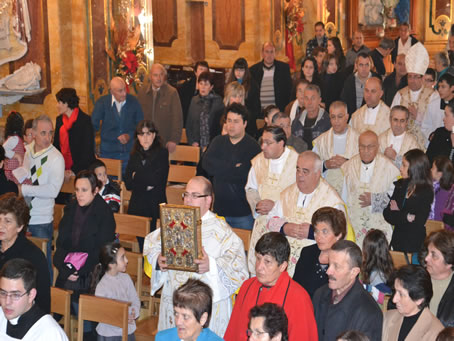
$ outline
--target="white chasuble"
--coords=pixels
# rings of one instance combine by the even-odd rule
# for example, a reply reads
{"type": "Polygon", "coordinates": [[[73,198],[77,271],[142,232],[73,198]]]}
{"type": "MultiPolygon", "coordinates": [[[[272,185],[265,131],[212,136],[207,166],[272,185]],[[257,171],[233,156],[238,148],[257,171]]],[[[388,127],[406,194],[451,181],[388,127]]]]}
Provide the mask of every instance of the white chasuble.
{"type": "Polygon", "coordinates": [[[158,327],[159,331],[175,327],[172,298],[173,292],[190,278],[198,279],[209,285],[213,291],[213,303],[211,319],[209,328],[219,336],[223,337],[229,321],[233,306],[231,297],[249,277],[243,243],[241,239],[235,234],[227,223],[209,210],[202,218],[202,245],[209,258],[209,271],[203,274],[175,270],[161,271],[156,269],[157,259],[161,252],[161,232],[159,228],[145,237],[144,254],[153,268],[151,279],[151,294],[153,295],[162,287],[158,327]]]}
{"type": "MultiPolygon", "coordinates": [[[[313,143],[316,150],[322,161],[328,160],[336,155],[334,151],[334,133],[332,128],[315,139],[313,143]]],[[[359,133],[353,128],[349,126],[347,128],[345,151],[339,155],[347,159],[349,159],[358,153],[358,143],[359,133]]],[[[336,189],[336,191],[340,194],[342,189],[343,177],[341,170],[338,168],[336,169],[327,169],[324,173],[324,177],[327,182],[336,189]]]]}
{"type": "Polygon", "coordinates": [[[362,244],[365,236],[370,229],[378,229],[384,232],[389,243],[392,235],[392,227],[383,219],[383,209],[378,212],[373,212],[371,205],[363,208],[360,205],[359,196],[366,192],[372,193],[372,198],[374,193],[386,193],[400,174],[399,171],[390,160],[383,155],[378,153],[374,161],[374,168],[369,182],[365,182],[361,181],[361,169],[362,163],[359,155],[357,155],[342,165],[341,169],[344,176],[344,181],[347,192],[346,201],[349,217],[354,229],[357,245],[362,248],[362,244]]]}
{"type": "Polygon", "coordinates": [[[385,131],[390,128],[390,123],[389,118],[390,108],[382,101],[380,101],[378,107],[378,112],[376,113],[376,117],[375,122],[369,122],[366,118],[368,109],[367,105],[364,105],[352,114],[350,125],[360,134],[368,130],[374,131],[378,136],[385,131]]]}
{"type": "Polygon", "coordinates": [[[386,132],[382,133],[379,137],[380,152],[383,153],[387,147],[389,147],[392,145],[397,154],[395,160],[391,160],[397,168],[400,168],[402,162],[402,158],[404,154],[408,151],[412,149],[419,149],[423,150],[421,146],[418,143],[414,135],[407,131],[404,135],[401,145],[396,149],[393,141],[395,138],[391,129],[388,129],[386,132]]]}

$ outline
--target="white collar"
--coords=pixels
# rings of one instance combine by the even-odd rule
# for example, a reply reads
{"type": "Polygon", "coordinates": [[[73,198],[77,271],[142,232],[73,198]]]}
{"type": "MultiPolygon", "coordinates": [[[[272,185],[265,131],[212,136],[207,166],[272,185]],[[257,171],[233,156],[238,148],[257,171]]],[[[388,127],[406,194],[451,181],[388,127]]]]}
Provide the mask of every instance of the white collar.
{"type": "Polygon", "coordinates": [[[380,103],[374,108],[369,107],[366,105],[367,112],[372,113],[370,114],[374,114],[378,113],[381,104],[380,103]]]}
{"type": "Polygon", "coordinates": [[[365,170],[367,171],[374,168],[375,162],[376,159],[374,159],[371,163],[367,164],[364,164],[361,160],[361,167],[365,170]]]}
{"type": "Polygon", "coordinates": [[[275,159],[270,159],[270,162],[274,163],[278,163],[282,161],[287,158],[289,153],[290,153],[290,149],[286,147],[284,147],[284,151],[279,158],[275,159]]]}
{"type": "Polygon", "coordinates": [[[118,102],[113,95],[111,95],[112,97],[112,101],[111,106],[115,105],[113,104],[115,103],[120,104],[118,105],[123,106],[125,104],[126,100],[122,101],[123,102],[118,102]]]}

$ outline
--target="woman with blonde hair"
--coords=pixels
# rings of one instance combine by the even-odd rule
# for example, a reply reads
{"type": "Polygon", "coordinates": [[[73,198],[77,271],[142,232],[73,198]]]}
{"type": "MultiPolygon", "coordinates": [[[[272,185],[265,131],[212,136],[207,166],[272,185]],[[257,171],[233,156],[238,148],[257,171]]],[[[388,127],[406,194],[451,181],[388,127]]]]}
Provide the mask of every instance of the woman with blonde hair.
{"type": "MultiPolygon", "coordinates": [[[[246,108],[248,107],[246,103],[246,90],[244,86],[238,81],[234,81],[227,84],[224,91],[224,99],[223,101],[226,108],[233,103],[238,103],[246,106],[246,108]]],[[[246,128],[246,132],[251,136],[255,138],[257,133],[256,119],[257,119],[256,113],[248,109],[248,119],[246,128]]],[[[223,115],[227,115],[226,111],[223,115]]]]}

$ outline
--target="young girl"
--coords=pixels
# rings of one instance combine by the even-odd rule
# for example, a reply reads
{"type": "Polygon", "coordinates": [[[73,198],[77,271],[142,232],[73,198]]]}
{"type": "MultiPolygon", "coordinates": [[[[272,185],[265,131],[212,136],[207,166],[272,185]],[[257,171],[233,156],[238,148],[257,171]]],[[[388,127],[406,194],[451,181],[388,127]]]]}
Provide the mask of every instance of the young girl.
{"type": "Polygon", "coordinates": [[[5,151],[5,161],[4,168],[7,179],[16,183],[19,184],[19,182],[13,174],[12,171],[21,166],[23,162],[23,159],[25,152],[24,142],[23,139],[24,121],[20,113],[13,111],[11,111],[7,118],[6,122],[5,131],[5,141],[3,144],[5,151]]]}
{"type": "MultiPolygon", "coordinates": [[[[103,276],[96,287],[95,295],[97,296],[131,302],[129,310],[128,341],[134,341],[135,337],[134,332],[136,328],[135,321],[139,316],[140,310],[140,301],[133,283],[129,275],[125,273],[127,267],[128,261],[125,253],[125,249],[118,243],[113,242],[106,245],[102,248],[100,256],[100,263],[95,271],[97,279],[103,276]]],[[[102,323],[99,323],[96,329],[98,336],[98,341],[121,341],[122,332],[121,328],[102,323]]]]}
{"type": "Polygon", "coordinates": [[[451,189],[454,183],[454,168],[451,161],[445,156],[436,156],[433,162],[431,171],[433,180],[433,187],[435,196],[432,204],[431,211],[429,215],[429,219],[433,220],[442,221],[442,211],[445,207],[448,200],[451,189]]]}
{"type": "Polygon", "coordinates": [[[383,304],[385,294],[391,294],[391,290],[389,286],[394,269],[392,259],[390,254],[387,240],[385,235],[382,231],[375,229],[371,229],[366,235],[363,242],[363,260],[361,272],[361,279],[364,286],[367,291],[372,293],[372,295],[379,304],[383,304]]]}

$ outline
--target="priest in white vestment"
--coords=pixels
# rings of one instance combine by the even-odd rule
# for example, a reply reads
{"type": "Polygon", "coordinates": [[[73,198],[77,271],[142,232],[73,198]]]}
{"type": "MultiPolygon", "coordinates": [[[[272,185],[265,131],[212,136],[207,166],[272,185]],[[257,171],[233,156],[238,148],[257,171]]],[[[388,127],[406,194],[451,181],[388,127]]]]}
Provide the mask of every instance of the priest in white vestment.
{"type": "Polygon", "coordinates": [[[391,108],[390,119],[391,128],[384,132],[379,137],[380,152],[390,159],[399,170],[402,163],[403,156],[408,150],[415,149],[421,149],[421,148],[413,134],[407,131],[408,123],[410,115],[409,110],[405,107],[399,105],[391,108]]]}
{"type": "Polygon", "coordinates": [[[200,207],[202,239],[203,257],[194,261],[199,267],[198,273],[172,270],[166,270],[166,257],[161,255],[161,233],[160,228],[145,237],[144,254],[152,267],[151,286],[151,296],[162,287],[159,316],[158,331],[175,327],[172,299],[173,291],[184,283],[190,278],[198,279],[209,285],[213,291],[213,308],[209,328],[219,336],[223,337],[229,321],[233,306],[231,297],[249,277],[247,269],[246,258],[242,240],[236,235],[228,224],[209,210],[212,202],[212,185],[205,177],[194,177],[188,182],[184,196],[184,205],[200,207]]]}
{"type": "Polygon", "coordinates": [[[423,83],[423,77],[429,65],[429,56],[425,46],[418,42],[411,47],[406,55],[405,60],[407,71],[408,86],[398,91],[395,96],[392,103],[391,108],[397,105],[401,105],[407,107],[410,113],[410,117],[408,126],[408,130],[415,136],[419,145],[423,147],[427,145],[427,139],[422,130],[422,123],[429,107],[433,107],[439,104],[440,98],[438,92],[431,88],[425,87],[423,83]]]}
{"type": "Polygon", "coordinates": [[[348,118],[349,118],[347,106],[343,101],[336,101],[331,104],[329,109],[330,113],[330,120],[332,128],[318,137],[314,141],[313,152],[317,153],[323,162],[323,178],[341,194],[343,178],[340,168],[346,161],[358,153],[358,140],[359,134],[355,129],[348,125],[348,118]]]}
{"type": "Polygon", "coordinates": [[[378,77],[371,77],[366,81],[364,89],[364,100],[366,104],[353,113],[349,124],[357,131],[361,133],[368,130],[372,131],[379,135],[390,128],[389,119],[389,114],[390,108],[380,99],[383,95],[382,82],[378,77]]]}
{"type": "MultiPolygon", "coordinates": [[[[300,154],[298,158],[296,170],[296,183],[286,188],[280,195],[280,197],[268,215],[268,220],[255,224],[251,239],[249,250],[254,250],[256,244],[261,237],[265,234],[272,231],[279,231],[287,236],[291,248],[291,252],[287,270],[290,276],[293,276],[296,264],[299,258],[302,248],[315,243],[313,236],[313,231],[310,227],[312,215],[317,209],[326,206],[334,207],[346,213],[345,205],[337,191],[324,180],[321,176],[322,166],[322,162],[318,155],[311,151],[307,151],[300,154]]],[[[255,275],[255,252],[248,252],[248,265],[250,273],[255,275]]],[[[354,239],[353,231],[350,231],[346,238],[354,239]]]]}
{"type": "Polygon", "coordinates": [[[298,154],[293,149],[286,147],[287,138],[283,129],[279,127],[271,126],[264,129],[261,145],[262,151],[251,160],[252,165],[249,172],[247,182],[245,187],[247,199],[253,214],[256,219],[260,219],[268,214],[273,207],[281,192],[287,187],[295,182],[295,171],[298,154]]]}
{"type": "Polygon", "coordinates": [[[429,103],[421,126],[421,130],[424,135],[426,139],[426,143],[425,147],[427,147],[429,143],[429,138],[432,133],[437,129],[443,126],[444,111],[447,103],[454,102],[454,75],[446,73],[442,76],[441,76],[438,82],[438,88],[437,90],[440,98],[439,102],[435,101],[429,103]]]}
{"type": "Polygon", "coordinates": [[[390,160],[379,152],[379,146],[378,137],[373,131],[366,131],[359,136],[359,154],[355,156],[341,166],[344,177],[342,196],[348,208],[349,217],[354,229],[357,244],[361,247],[365,236],[370,229],[378,229],[384,232],[388,242],[391,240],[392,232],[392,227],[383,219],[383,210],[387,205],[394,189],[394,183],[400,174],[400,172],[390,160]]]}

